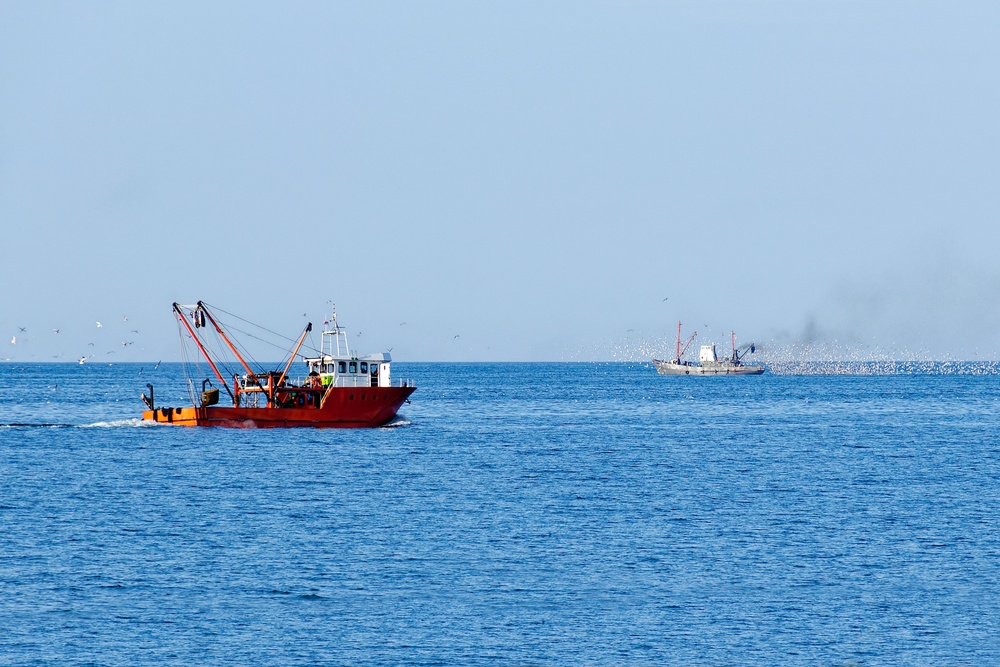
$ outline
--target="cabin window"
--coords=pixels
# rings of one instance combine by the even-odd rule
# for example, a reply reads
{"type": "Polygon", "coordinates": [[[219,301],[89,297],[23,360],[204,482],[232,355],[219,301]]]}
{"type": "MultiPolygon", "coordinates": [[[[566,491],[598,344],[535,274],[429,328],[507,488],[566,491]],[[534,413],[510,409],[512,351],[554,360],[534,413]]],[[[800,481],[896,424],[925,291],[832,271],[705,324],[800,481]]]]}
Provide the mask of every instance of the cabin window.
{"type": "Polygon", "coordinates": [[[329,364],[325,364],[325,372],[328,373],[333,373],[334,371],[334,364],[332,363],[327,363],[329,364]]]}
{"type": "Polygon", "coordinates": [[[353,361],[352,360],[349,364],[349,371],[352,375],[357,373],[357,362],[353,361]]]}
{"type": "Polygon", "coordinates": [[[368,371],[368,366],[367,362],[361,362],[360,365],[360,372],[363,373],[367,373],[368,371]]]}
{"type": "Polygon", "coordinates": [[[342,374],[346,372],[346,362],[342,361],[341,361],[339,362],[338,363],[338,372],[342,374]]]}

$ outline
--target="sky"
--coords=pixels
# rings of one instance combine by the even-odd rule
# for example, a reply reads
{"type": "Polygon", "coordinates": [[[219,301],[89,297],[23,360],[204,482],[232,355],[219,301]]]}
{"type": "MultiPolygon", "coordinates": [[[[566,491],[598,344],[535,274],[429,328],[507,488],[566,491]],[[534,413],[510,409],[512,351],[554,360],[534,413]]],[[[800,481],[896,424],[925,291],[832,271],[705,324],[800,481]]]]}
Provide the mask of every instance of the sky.
{"type": "Polygon", "coordinates": [[[773,351],[814,346],[827,355],[971,360],[999,358],[1000,212],[1000,39],[1000,4],[831,0],[476,2],[0,2],[0,361],[138,361],[179,359],[178,334],[170,304],[204,301],[295,338],[308,320],[320,325],[333,301],[355,349],[409,361],[521,361],[640,360],[672,351],[678,320],[701,340],[728,346],[730,330],[773,351]]]}

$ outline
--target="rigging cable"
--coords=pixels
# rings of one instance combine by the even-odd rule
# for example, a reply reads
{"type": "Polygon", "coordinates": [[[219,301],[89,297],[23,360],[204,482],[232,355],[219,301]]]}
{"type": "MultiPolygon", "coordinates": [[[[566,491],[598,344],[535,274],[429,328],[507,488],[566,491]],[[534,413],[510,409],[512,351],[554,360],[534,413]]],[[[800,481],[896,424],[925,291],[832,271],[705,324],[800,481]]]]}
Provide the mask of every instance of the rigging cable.
{"type": "MultiPolygon", "coordinates": [[[[203,301],[203,303],[211,308],[213,312],[220,312],[243,322],[288,342],[295,344],[298,340],[268,329],[263,326],[229,312],[203,301]]],[[[288,347],[283,347],[275,343],[227,325],[228,328],[282,350],[287,351],[288,347]]],[[[313,346],[309,346],[311,350],[318,353],[322,351],[313,346]]]]}

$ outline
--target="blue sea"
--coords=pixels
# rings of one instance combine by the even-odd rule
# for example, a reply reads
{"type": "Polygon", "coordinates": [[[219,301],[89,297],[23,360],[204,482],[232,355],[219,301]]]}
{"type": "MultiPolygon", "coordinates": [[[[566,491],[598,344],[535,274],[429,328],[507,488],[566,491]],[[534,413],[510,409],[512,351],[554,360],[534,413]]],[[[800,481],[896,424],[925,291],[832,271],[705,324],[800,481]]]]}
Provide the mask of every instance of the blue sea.
{"type": "Polygon", "coordinates": [[[140,393],[153,383],[159,404],[187,404],[180,364],[0,364],[0,665],[996,665],[1000,656],[1000,375],[973,372],[901,372],[867,375],[765,375],[758,377],[660,377],[647,363],[393,364],[394,377],[410,377],[419,387],[392,427],[369,430],[235,430],[142,425],[140,393]]]}

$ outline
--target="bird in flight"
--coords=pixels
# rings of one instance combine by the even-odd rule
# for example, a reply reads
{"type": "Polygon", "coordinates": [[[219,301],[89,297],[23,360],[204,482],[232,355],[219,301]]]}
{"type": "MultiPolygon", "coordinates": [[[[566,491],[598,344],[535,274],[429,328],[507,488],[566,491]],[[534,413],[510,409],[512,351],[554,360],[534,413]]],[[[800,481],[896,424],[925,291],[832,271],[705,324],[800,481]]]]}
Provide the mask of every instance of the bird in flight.
{"type": "Polygon", "coordinates": [[[12,345],[16,345],[16,336],[14,336],[13,338],[12,336],[11,343],[12,345]]]}
{"type": "Polygon", "coordinates": [[[19,330],[22,332],[26,332],[26,328],[24,327],[19,327],[19,330]]]}
{"type": "Polygon", "coordinates": [[[98,328],[102,328],[103,326],[101,322],[99,321],[96,322],[96,327],[98,328]]]}
{"type": "Polygon", "coordinates": [[[54,327],[53,332],[56,334],[60,333],[60,329],[54,327]]]}
{"type": "Polygon", "coordinates": [[[668,301],[669,297],[666,297],[662,299],[662,302],[664,302],[668,301]]]}

